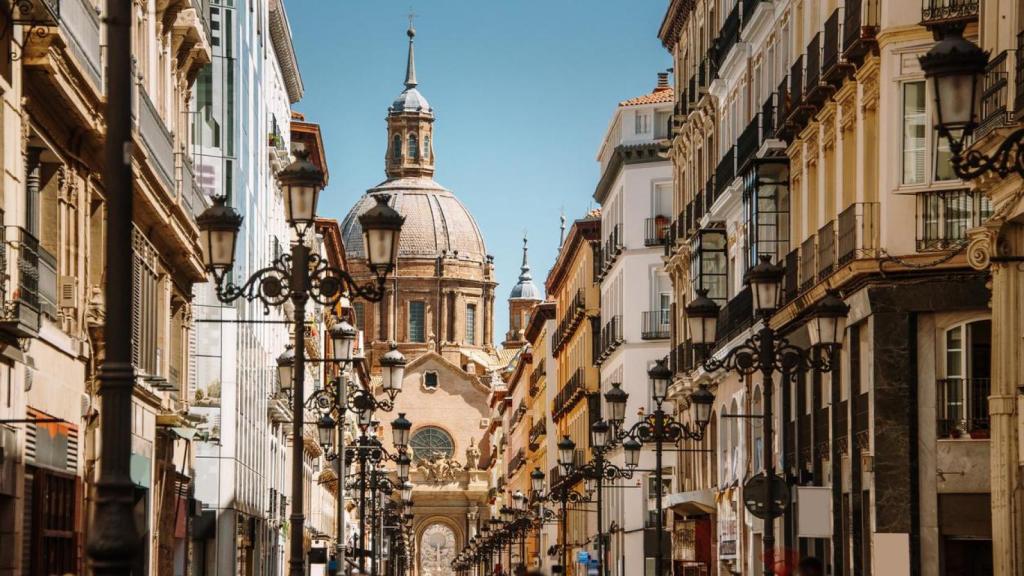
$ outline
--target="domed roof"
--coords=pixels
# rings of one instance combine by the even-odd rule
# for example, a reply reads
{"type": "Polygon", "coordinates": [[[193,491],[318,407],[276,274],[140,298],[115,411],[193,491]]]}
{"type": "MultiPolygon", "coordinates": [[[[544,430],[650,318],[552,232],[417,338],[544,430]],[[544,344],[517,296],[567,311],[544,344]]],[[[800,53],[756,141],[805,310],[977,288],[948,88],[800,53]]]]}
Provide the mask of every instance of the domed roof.
{"type": "Polygon", "coordinates": [[[509,300],[541,300],[543,299],[540,291],[533,281],[532,276],[531,269],[528,263],[528,250],[527,239],[524,235],[523,242],[523,256],[520,275],[517,283],[512,289],[509,300]]]}
{"type": "Polygon", "coordinates": [[[347,255],[351,258],[364,259],[365,253],[361,227],[357,217],[375,205],[374,195],[382,193],[392,195],[388,204],[405,217],[399,244],[399,258],[434,258],[441,256],[482,263],[486,260],[487,254],[483,238],[475,220],[466,208],[454,194],[428,177],[406,177],[390,179],[367,191],[353,207],[342,223],[342,233],[347,255]]]}
{"type": "Polygon", "coordinates": [[[432,111],[428,102],[422,94],[414,87],[410,87],[403,91],[394,101],[389,109],[390,113],[414,112],[431,113],[432,111]]]}

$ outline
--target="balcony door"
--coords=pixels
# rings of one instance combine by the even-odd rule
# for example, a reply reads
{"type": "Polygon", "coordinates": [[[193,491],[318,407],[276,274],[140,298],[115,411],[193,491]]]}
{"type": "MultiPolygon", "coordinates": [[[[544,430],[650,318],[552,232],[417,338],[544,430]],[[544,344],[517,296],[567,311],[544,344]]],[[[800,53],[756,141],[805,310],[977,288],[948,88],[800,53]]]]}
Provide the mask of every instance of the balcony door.
{"type": "Polygon", "coordinates": [[[957,325],[947,329],[944,334],[944,377],[939,380],[937,433],[939,438],[989,438],[988,397],[990,390],[991,362],[991,321],[986,319],[957,325]]]}

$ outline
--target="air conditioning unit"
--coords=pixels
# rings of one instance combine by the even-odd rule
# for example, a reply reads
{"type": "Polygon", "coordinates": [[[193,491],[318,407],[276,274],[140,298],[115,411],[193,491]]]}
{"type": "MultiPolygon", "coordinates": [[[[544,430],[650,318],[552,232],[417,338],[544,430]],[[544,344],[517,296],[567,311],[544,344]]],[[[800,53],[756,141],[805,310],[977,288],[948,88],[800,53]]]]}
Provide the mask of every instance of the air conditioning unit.
{"type": "Polygon", "coordinates": [[[59,301],[58,303],[60,308],[72,308],[76,307],[77,286],[78,278],[73,276],[65,276],[61,275],[59,279],[59,301]]]}

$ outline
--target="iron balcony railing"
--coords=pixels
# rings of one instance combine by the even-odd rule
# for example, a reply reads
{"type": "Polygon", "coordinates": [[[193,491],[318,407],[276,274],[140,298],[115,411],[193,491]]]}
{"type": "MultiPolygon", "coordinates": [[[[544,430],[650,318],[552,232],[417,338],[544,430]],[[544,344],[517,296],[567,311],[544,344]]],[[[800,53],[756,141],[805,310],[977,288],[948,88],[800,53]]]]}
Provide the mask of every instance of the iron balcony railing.
{"type": "Polygon", "coordinates": [[[144,89],[139,85],[138,90],[138,131],[145,146],[148,150],[148,157],[165,186],[165,190],[170,194],[175,190],[173,137],[166,127],[155,106],[144,89]]]}
{"type": "Polygon", "coordinates": [[[816,239],[813,234],[801,243],[800,250],[800,261],[799,288],[800,292],[806,291],[815,283],[815,273],[816,239]]]}
{"type": "Polygon", "coordinates": [[[846,0],[844,8],[843,29],[843,56],[850,62],[859,63],[875,44],[880,22],[880,0],[846,0]]]}
{"type": "Polygon", "coordinates": [[[798,130],[797,126],[799,126],[802,122],[800,117],[803,113],[803,100],[805,96],[804,89],[804,76],[805,72],[804,59],[804,55],[799,55],[792,65],[790,70],[789,81],[789,108],[788,106],[789,116],[786,123],[790,125],[791,130],[798,130]]]}
{"type": "MultiPolygon", "coordinates": [[[[720,160],[716,168],[714,179],[715,184],[714,191],[715,189],[714,198],[715,200],[732,184],[736,177],[736,148],[734,146],[729,148],[720,160]]],[[[712,201],[709,205],[714,203],[712,201]]]]}
{"type": "Polygon", "coordinates": [[[739,3],[736,3],[723,22],[716,43],[716,65],[719,69],[727,58],[731,50],[737,43],[741,26],[740,19],[740,8],[739,3]]]}
{"type": "Polygon", "coordinates": [[[948,378],[938,380],[937,385],[938,400],[937,433],[939,438],[989,438],[989,421],[988,398],[991,388],[991,380],[987,378],[948,378]]]}
{"type": "Polygon", "coordinates": [[[568,379],[565,384],[559,391],[553,401],[551,413],[553,418],[559,418],[571,408],[579,399],[585,395],[585,384],[584,373],[582,369],[578,368],[568,379]]]}
{"type": "Polygon", "coordinates": [[[843,38],[842,29],[843,22],[842,13],[842,8],[836,8],[826,21],[823,33],[822,60],[822,73],[824,81],[837,86],[841,83],[847,72],[848,66],[843,56],[842,45],[843,38]]]}
{"type": "Polygon", "coordinates": [[[690,78],[688,82],[688,88],[686,92],[687,96],[687,103],[691,105],[695,104],[699,98],[697,86],[697,73],[695,72],[690,78]]]}
{"type": "Polygon", "coordinates": [[[980,226],[992,215],[992,209],[990,199],[978,190],[956,189],[957,190],[935,191],[919,194],[917,198],[917,251],[945,250],[959,246],[966,242],[968,229],[980,226]]]}
{"type": "Polygon", "coordinates": [[[43,250],[36,238],[25,229],[15,226],[8,226],[5,233],[6,241],[4,248],[0,253],[2,260],[2,277],[0,297],[2,301],[2,318],[0,318],[0,328],[19,339],[37,336],[41,324],[41,311],[42,299],[40,295],[41,258],[40,254],[43,250]]]}
{"type": "Polygon", "coordinates": [[[751,288],[748,286],[731,298],[721,310],[719,314],[717,339],[719,344],[723,344],[751,325],[753,321],[753,305],[751,288]]]}
{"type": "Polygon", "coordinates": [[[793,105],[790,92],[790,81],[787,76],[780,83],[775,94],[776,98],[775,103],[775,114],[773,119],[774,133],[774,137],[783,140],[787,140],[792,133],[789,127],[788,119],[792,111],[793,105]]]}
{"type": "Polygon", "coordinates": [[[758,149],[762,141],[761,136],[761,114],[756,114],[748,124],[739,137],[735,148],[736,152],[736,169],[737,173],[743,173],[751,161],[756,157],[758,149]]]}
{"type": "Polygon", "coordinates": [[[529,379],[531,387],[531,391],[537,386],[541,379],[543,379],[546,375],[546,362],[542,360],[533,368],[529,379]]]}
{"type": "Polygon", "coordinates": [[[953,23],[974,21],[978,19],[979,9],[979,0],[922,0],[922,25],[927,27],[946,26],[953,23]]]}
{"type": "Polygon", "coordinates": [[[1014,79],[1014,111],[1019,118],[1024,110],[1024,31],[1017,33],[1014,70],[1015,72],[1014,79]]]}
{"type": "Polygon", "coordinates": [[[565,311],[556,329],[553,339],[553,348],[557,354],[576,328],[580,325],[586,309],[585,294],[584,289],[578,289],[565,311]]]}
{"type": "Polygon", "coordinates": [[[867,203],[853,203],[840,213],[838,219],[837,260],[838,265],[842,266],[853,260],[863,256],[874,256],[878,248],[879,236],[879,203],[875,202],[867,203]]]}
{"type": "Polygon", "coordinates": [[[751,21],[758,6],[763,2],[767,3],[766,0],[742,0],[742,12],[741,29],[746,27],[747,24],[751,21]]]}
{"type": "Polygon", "coordinates": [[[641,339],[648,340],[666,339],[670,337],[670,310],[664,310],[642,311],[641,339]]]}
{"type": "Polygon", "coordinates": [[[712,175],[705,184],[704,192],[702,216],[711,209],[718,197],[717,190],[715,183],[716,181],[714,176],[712,175]]]}
{"type": "Polygon", "coordinates": [[[546,418],[542,417],[533,424],[529,432],[529,443],[531,450],[536,450],[540,444],[540,439],[546,436],[546,418]]]}
{"type": "Polygon", "coordinates": [[[646,218],[644,222],[645,236],[645,246],[656,246],[664,244],[668,237],[671,226],[670,218],[668,216],[658,215],[652,218],[646,218]]]}
{"type": "Polygon", "coordinates": [[[792,300],[800,293],[799,271],[800,257],[800,248],[795,248],[785,256],[783,284],[783,298],[786,303],[792,300]]]}
{"type": "Polygon", "coordinates": [[[1008,71],[1009,51],[1004,50],[989,61],[982,82],[980,123],[974,134],[975,139],[982,138],[994,129],[1010,124],[1011,118],[1008,112],[1008,104],[1007,99],[1009,91],[1008,71]]]}
{"type": "Polygon", "coordinates": [[[836,243],[835,220],[829,222],[819,229],[817,235],[817,277],[818,281],[822,281],[830,275],[834,270],[836,259],[835,243],[836,243]]]}
{"type": "Polygon", "coordinates": [[[821,36],[820,32],[814,34],[807,46],[806,51],[805,89],[809,95],[814,93],[818,88],[821,80],[820,76],[822,59],[821,36]]]}
{"type": "Polygon", "coordinates": [[[602,326],[600,335],[601,345],[601,352],[599,357],[599,361],[606,358],[624,342],[622,322],[622,316],[618,315],[614,315],[602,326]]]}
{"type": "Polygon", "coordinates": [[[601,269],[602,275],[609,270],[623,250],[622,238],[622,224],[614,224],[605,239],[601,251],[603,262],[601,269]]]}
{"type": "Polygon", "coordinates": [[[511,479],[514,474],[525,464],[525,452],[523,448],[520,448],[511,458],[507,467],[507,476],[511,479]]]}

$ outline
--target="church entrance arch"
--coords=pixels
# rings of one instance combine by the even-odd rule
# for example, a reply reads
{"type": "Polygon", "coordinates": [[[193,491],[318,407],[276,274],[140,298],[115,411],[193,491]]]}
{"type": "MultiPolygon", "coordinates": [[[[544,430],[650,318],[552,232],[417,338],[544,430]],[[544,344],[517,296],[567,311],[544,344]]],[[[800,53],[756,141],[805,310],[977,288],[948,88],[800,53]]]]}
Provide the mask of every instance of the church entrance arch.
{"type": "Polygon", "coordinates": [[[420,536],[419,549],[419,576],[454,576],[451,563],[456,553],[456,535],[452,528],[443,522],[435,522],[425,527],[420,536]]]}

